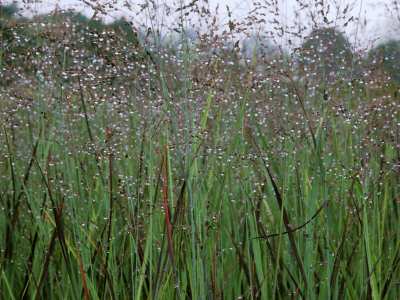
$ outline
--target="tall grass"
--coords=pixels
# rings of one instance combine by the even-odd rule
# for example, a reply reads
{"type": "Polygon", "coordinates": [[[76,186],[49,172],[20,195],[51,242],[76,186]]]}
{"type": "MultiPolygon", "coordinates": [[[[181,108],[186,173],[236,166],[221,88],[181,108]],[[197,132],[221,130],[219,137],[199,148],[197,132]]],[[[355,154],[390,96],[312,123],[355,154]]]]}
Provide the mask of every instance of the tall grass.
{"type": "MultiPolygon", "coordinates": [[[[0,142],[0,230],[3,237],[0,242],[0,294],[2,299],[375,299],[398,299],[400,295],[400,234],[399,228],[400,179],[399,101],[396,84],[381,80],[374,71],[350,81],[319,82],[299,75],[295,58],[284,53],[271,59],[259,57],[246,58],[235,48],[227,50],[225,42],[234,36],[230,32],[217,39],[217,30],[204,37],[194,48],[181,36],[182,48],[163,48],[146,55],[144,48],[135,48],[141,55],[132,63],[129,51],[115,54],[115,60],[104,69],[92,67],[89,58],[74,52],[76,45],[55,54],[44,49],[43,42],[51,48],[64,47],[37,36],[38,62],[31,62],[45,73],[21,76],[31,80],[29,85],[16,80],[2,87],[0,98],[1,125],[0,142]]],[[[103,60],[112,58],[99,53],[103,60]]]]}

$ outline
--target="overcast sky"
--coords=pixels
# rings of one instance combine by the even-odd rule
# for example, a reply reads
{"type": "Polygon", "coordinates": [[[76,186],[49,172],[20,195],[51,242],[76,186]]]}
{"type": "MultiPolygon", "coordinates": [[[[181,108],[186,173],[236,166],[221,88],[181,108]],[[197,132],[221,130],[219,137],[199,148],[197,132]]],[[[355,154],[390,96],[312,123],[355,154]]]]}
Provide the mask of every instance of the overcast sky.
{"type": "MultiPolygon", "coordinates": [[[[393,0],[325,0],[324,3],[331,3],[333,8],[333,3],[339,4],[342,11],[347,4],[351,4],[352,9],[350,13],[354,16],[367,21],[366,27],[362,28],[359,26],[351,25],[346,28],[346,31],[350,36],[357,32],[358,36],[370,41],[381,38],[387,38],[393,35],[393,22],[386,6],[393,0]]],[[[29,10],[35,10],[38,12],[45,12],[50,11],[57,7],[64,9],[72,8],[83,13],[90,15],[94,13],[89,6],[84,4],[84,2],[97,3],[106,3],[115,2],[119,3],[118,9],[110,12],[111,19],[116,18],[122,15],[129,17],[135,17],[135,13],[138,9],[138,4],[147,0],[86,0],[83,1],[79,0],[40,0],[42,1],[30,5],[29,10]],[[131,3],[133,12],[129,12],[122,4],[126,2],[131,3]]],[[[238,19],[243,18],[253,8],[252,4],[253,0],[209,0],[210,6],[215,7],[218,3],[220,7],[220,16],[222,20],[227,19],[226,10],[225,6],[229,5],[231,11],[234,17],[238,19]]],[[[280,21],[288,25],[292,24],[295,20],[294,13],[296,0],[276,0],[281,6],[281,16],[280,21]]],[[[153,0],[158,4],[168,4],[176,7],[181,1],[185,4],[192,2],[192,0],[153,0]]],[[[316,0],[302,0],[301,3],[315,3],[316,0]]],[[[20,7],[23,1],[19,0],[20,5],[20,7]]],[[[170,24],[173,20],[167,20],[170,24]]],[[[258,0],[260,3],[264,0],[258,0]]],[[[303,16],[305,22],[306,16],[303,16]]]]}

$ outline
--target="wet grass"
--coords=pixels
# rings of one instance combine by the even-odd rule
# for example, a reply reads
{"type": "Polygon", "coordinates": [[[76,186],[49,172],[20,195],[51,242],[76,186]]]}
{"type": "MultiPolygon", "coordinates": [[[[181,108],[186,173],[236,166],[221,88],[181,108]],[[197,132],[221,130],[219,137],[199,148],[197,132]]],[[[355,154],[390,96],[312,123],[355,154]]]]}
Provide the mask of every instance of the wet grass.
{"type": "Polygon", "coordinates": [[[385,131],[398,130],[398,99],[390,99],[382,109],[394,108],[392,128],[371,128],[369,122],[354,123],[327,108],[322,112],[318,123],[313,123],[313,132],[303,123],[304,135],[280,139],[277,134],[262,128],[249,116],[250,98],[244,97],[238,102],[236,112],[229,123],[224,122],[224,113],[210,90],[200,113],[194,136],[178,135],[179,130],[170,119],[162,118],[157,123],[145,120],[133,111],[129,116],[123,142],[119,142],[103,107],[86,106],[83,93],[75,98],[75,111],[80,117],[72,123],[67,122],[68,114],[59,110],[62,101],[49,108],[38,100],[29,110],[16,112],[29,126],[2,126],[1,195],[1,298],[8,299],[109,299],[220,299],[283,299],[294,298],[317,299],[395,299],[399,297],[399,275],[400,270],[398,141],[385,139],[385,131]]]}
{"type": "MultiPolygon", "coordinates": [[[[400,299],[400,236],[399,225],[400,203],[400,103],[397,86],[377,80],[370,84],[376,74],[368,74],[350,83],[340,77],[334,84],[298,76],[295,62],[291,64],[287,55],[267,62],[255,57],[244,62],[235,49],[212,54],[204,47],[192,51],[187,44],[175,53],[158,53],[134,63],[121,50],[116,61],[90,62],[83,50],[75,52],[71,41],[71,50],[65,50],[60,42],[48,46],[61,48],[54,57],[36,57],[42,75],[26,75],[29,85],[13,79],[0,89],[0,234],[0,299],[382,299],[400,299]]],[[[97,52],[105,45],[93,43],[97,52]]]]}

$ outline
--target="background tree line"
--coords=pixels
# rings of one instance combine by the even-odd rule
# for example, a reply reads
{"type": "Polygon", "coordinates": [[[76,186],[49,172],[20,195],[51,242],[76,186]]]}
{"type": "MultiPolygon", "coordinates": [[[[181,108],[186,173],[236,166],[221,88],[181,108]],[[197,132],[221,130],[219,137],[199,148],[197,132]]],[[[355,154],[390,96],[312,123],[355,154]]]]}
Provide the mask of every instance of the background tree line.
{"type": "MultiPolygon", "coordinates": [[[[58,67],[69,68],[78,61],[69,54],[63,55],[66,49],[72,48],[76,51],[80,50],[86,54],[80,56],[79,65],[82,69],[94,60],[100,60],[104,70],[126,64],[125,60],[133,62],[143,61],[146,57],[154,60],[152,54],[144,46],[143,41],[148,34],[145,30],[137,32],[133,29],[129,21],[123,18],[107,24],[97,19],[91,19],[79,13],[73,12],[56,12],[31,18],[18,17],[18,7],[13,4],[0,6],[0,27],[1,51],[0,55],[2,68],[1,85],[8,85],[13,78],[14,68],[25,74],[34,74],[37,70],[35,57],[42,57],[42,51],[53,52],[46,55],[54,56],[56,64],[52,63],[50,72],[54,75],[58,67]],[[123,49],[122,54],[113,50],[117,48],[123,49]]],[[[335,27],[315,28],[304,40],[301,46],[296,53],[285,53],[294,57],[299,67],[300,72],[307,73],[309,77],[317,77],[321,81],[333,80],[337,77],[355,76],[364,70],[354,64],[355,59],[351,44],[346,36],[335,27]]],[[[363,63],[380,70],[383,75],[387,75],[396,83],[400,83],[400,40],[392,39],[380,43],[361,58],[363,63]]],[[[241,50],[243,57],[262,56],[273,57],[277,50],[269,41],[260,41],[255,37],[242,39],[241,50]]],[[[163,37],[164,46],[175,52],[178,45],[172,37],[163,37]]],[[[195,43],[198,37],[193,30],[188,29],[185,33],[188,39],[195,43]]]]}

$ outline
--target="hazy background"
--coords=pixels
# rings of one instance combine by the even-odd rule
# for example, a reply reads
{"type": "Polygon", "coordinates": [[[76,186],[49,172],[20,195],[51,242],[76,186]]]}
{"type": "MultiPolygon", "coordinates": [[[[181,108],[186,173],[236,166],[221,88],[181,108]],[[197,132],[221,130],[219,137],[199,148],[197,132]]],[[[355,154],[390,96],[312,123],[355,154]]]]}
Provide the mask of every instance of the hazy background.
{"type": "MultiPolygon", "coordinates": [[[[351,23],[347,28],[343,28],[346,32],[351,40],[357,37],[363,45],[375,44],[381,41],[398,35],[398,25],[391,16],[388,8],[392,0],[342,0],[328,1],[324,0],[326,4],[337,5],[343,10],[349,3],[350,6],[349,15],[360,18],[362,26],[357,26],[351,23]]],[[[83,1],[77,0],[44,0],[43,1],[26,1],[15,1],[20,7],[24,7],[23,14],[29,15],[51,11],[56,8],[61,9],[73,9],[88,15],[93,15],[93,9],[89,6],[101,4],[110,5],[107,9],[108,15],[105,19],[107,21],[112,21],[122,16],[141,24],[145,24],[151,21],[151,18],[146,18],[146,13],[136,14],[140,9],[139,5],[144,3],[147,0],[103,0],[95,1],[87,0],[83,1]],[[130,9],[126,8],[130,5],[130,9]]],[[[214,9],[219,5],[218,13],[220,17],[220,24],[227,23],[226,5],[228,5],[234,18],[239,19],[244,18],[253,7],[253,1],[227,0],[209,0],[210,7],[214,9]]],[[[281,16],[280,21],[282,24],[289,25],[293,23],[294,19],[295,0],[278,0],[281,6],[281,16]]],[[[147,1],[155,4],[162,8],[167,6],[176,7],[190,3],[192,0],[187,1],[175,0],[161,0],[157,1],[147,1]]],[[[166,17],[164,14],[158,21],[158,25],[171,24],[175,23],[174,17],[166,17]]],[[[301,3],[315,3],[315,0],[306,0],[301,3]]],[[[304,16],[305,23],[308,17],[304,16]]],[[[5,1],[9,3],[13,1],[5,1]]]]}

